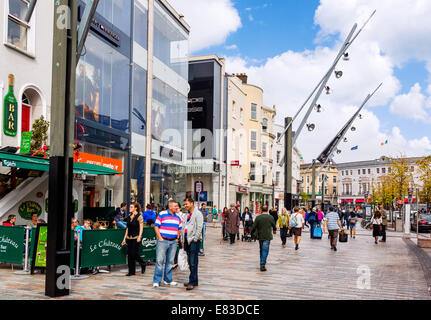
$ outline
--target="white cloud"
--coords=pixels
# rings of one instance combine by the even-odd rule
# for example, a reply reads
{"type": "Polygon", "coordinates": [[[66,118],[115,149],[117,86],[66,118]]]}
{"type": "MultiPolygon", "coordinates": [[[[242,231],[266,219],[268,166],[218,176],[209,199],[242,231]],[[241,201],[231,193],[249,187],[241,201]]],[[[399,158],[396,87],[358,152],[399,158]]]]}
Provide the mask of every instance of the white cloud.
{"type": "Polygon", "coordinates": [[[429,123],[431,122],[431,117],[425,109],[426,100],[426,96],[422,94],[422,88],[417,82],[411,89],[409,93],[407,94],[400,95],[395,98],[390,106],[390,111],[394,114],[408,119],[412,119],[417,121],[421,121],[429,123]]]}
{"type": "Polygon", "coordinates": [[[238,48],[239,47],[235,44],[227,46],[225,46],[225,49],[230,50],[237,50],[238,48]]]}
{"type": "Polygon", "coordinates": [[[364,23],[371,13],[376,9],[377,13],[371,21],[363,35],[364,41],[369,41],[378,42],[380,47],[385,54],[389,55],[397,65],[401,65],[411,59],[415,59],[419,61],[431,61],[431,42],[425,40],[431,32],[431,23],[428,22],[431,15],[431,1],[427,0],[411,0],[407,1],[403,0],[353,0],[349,1],[329,0],[322,0],[315,16],[315,23],[322,27],[319,36],[322,40],[328,35],[337,35],[340,31],[344,37],[349,31],[354,22],[364,23]]]}
{"type": "Polygon", "coordinates": [[[240,17],[238,12],[231,0],[169,0],[172,6],[180,13],[184,15],[184,18],[191,27],[190,42],[190,49],[192,53],[215,45],[223,44],[231,33],[235,32],[242,26],[240,17]]]}

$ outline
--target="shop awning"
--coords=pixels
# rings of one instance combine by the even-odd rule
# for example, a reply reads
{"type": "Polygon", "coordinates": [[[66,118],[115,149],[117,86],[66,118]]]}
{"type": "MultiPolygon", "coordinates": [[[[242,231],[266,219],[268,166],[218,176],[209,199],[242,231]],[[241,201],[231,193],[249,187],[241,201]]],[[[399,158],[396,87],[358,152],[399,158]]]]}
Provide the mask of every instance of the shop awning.
{"type": "MultiPolygon", "coordinates": [[[[21,155],[0,152],[0,158],[2,165],[6,167],[48,172],[49,170],[49,160],[40,158],[21,155]]],[[[123,174],[117,171],[110,168],[105,167],[96,165],[83,163],[74,162],[74,174],[91,175],[110,175],[123,174]]]]}

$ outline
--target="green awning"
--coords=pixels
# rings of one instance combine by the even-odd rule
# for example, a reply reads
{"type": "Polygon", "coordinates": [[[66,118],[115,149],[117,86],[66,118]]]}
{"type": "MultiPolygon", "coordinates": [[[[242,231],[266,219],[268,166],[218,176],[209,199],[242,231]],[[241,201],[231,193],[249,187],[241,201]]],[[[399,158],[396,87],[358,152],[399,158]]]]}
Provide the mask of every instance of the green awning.
{"type": "MultiPolygon", "coordinates": [[[[38,171],[49,172],[49,160],[41,158],[27,156],[14,154],[0,152],[0,159],[3,166],[11,168],[17,168],[38,171]]],[[[83,163],[74,162],[74,174],[91,175],[112,175],[121,174],[121,173],[110,168],[105,167],[96,165],[83,163]]]]}

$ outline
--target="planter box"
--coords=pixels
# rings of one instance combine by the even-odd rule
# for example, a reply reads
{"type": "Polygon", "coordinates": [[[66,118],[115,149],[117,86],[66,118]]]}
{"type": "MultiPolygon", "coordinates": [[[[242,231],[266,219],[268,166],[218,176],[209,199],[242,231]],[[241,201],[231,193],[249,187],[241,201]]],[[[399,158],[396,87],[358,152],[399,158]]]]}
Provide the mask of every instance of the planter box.
{"type": "Polygon", "coordinates": [[[418,239],[418,247],[423,248],[431,248],[431,239],[418,239]]]}

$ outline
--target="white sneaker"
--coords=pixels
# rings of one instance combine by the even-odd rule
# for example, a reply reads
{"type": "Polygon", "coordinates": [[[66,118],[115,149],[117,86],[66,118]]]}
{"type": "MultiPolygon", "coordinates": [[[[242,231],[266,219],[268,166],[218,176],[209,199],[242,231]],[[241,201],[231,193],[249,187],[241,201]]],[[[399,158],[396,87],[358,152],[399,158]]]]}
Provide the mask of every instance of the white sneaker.
{"type": "Polygon", "coordinates": [[[158,288],[159,286],[159,284],[157,283],[153,283],[153,288],[158,288]]]}
{"type": "Polygon", "coordinates": [[[165,281],[162,282],[166,285],[173,286],[177,286],[178,283],[174,281],[173,281],[170,283],[169,283],[165,281]]]}

